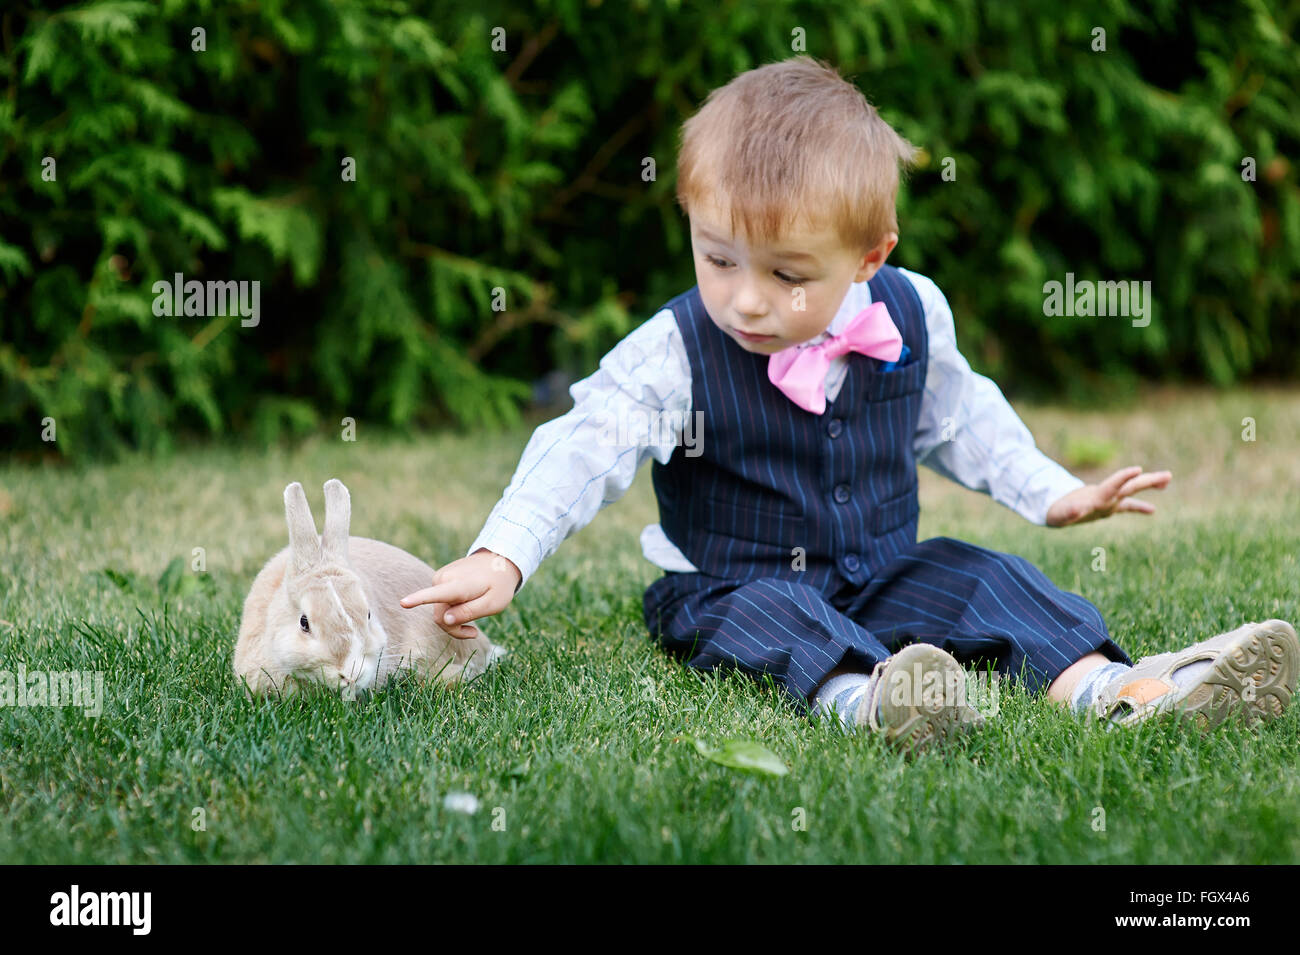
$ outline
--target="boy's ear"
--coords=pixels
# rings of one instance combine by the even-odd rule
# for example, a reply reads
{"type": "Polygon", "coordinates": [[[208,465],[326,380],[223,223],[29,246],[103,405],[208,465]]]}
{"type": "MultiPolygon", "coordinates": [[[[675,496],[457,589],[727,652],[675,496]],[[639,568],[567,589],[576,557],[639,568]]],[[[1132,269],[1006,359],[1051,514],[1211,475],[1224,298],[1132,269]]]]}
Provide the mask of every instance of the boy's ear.
{"type": "Polygon", "coordinates": [[[890,232],[871,250],[862,257],[857,271],[853,279],[854,283],[870,280],[885,262],[898,241],[898,233],[890,232]]]}

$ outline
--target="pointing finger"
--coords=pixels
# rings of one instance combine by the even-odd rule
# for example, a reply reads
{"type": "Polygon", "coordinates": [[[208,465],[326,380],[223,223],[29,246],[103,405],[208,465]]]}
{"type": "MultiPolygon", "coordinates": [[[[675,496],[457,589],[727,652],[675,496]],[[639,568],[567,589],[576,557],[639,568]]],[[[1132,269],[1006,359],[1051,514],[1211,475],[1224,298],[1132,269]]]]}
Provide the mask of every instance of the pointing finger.
{"type": "Polygon", "coordinates": [[[409,608],[424,604],[442,601],[451,604],[457,604],[474,598],[480,595],[482,591],[476,591],[469,583],[462,581],[448,581],[412,593],[402,598],[400,602],[403,607],[409,608]]]}

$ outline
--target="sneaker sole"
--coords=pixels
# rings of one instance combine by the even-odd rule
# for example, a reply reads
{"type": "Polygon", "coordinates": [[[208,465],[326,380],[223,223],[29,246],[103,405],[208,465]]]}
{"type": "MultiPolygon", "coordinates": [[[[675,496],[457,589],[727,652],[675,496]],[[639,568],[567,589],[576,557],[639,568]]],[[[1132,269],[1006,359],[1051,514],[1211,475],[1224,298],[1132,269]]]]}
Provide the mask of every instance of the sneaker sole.
{"type": "MultiPolygon", "coordinates": [[[[968,704],[949,704],[945,699],[946,687],[960,686],[964,693],[966,674],[964,668],[950,655],[933,645],[920,643],[909,645],[896,653],[881,675],[879,725],[871,728],[883,730],[887,743],[907,753],[922,752],[942,741],[981,726],[985,718],[968,704]],[[926,679],[931,672],[937,675],[926,679]]],[[[858,723],[864,725],[872,722],[870,713],[858,723]]]]}
{"type": "MultiPolygon", "coordinates": [[[[1209,731],[1230,720],[1239,719],[1248,726],[1280,717],[1294,695],[1300,668],[1300,641],[1291,625],[1282,620],[1269,620],[1260,624],[1220,652],[1203,677],[1173,700],[1172,705],[1160,711],[1192,720],[1200,730],[1209,731]]],[[[1121,725],[1132,725],[1156,714],[1140,710],[1119,721],[1121,725]]]]}

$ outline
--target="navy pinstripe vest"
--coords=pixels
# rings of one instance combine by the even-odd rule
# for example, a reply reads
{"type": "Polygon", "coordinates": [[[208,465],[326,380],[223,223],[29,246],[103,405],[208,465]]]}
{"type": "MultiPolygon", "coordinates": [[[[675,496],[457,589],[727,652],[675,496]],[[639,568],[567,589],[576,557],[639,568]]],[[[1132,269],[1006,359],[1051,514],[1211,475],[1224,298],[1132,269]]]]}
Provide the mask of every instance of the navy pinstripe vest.
{"type": "Polygon", "coordinates": [[[928,357],[928,339],[922,306],[912,283],[887,264],[869,282],[873,301],[884,301],[910,352],[906,363],[884,372],[882,361],[850,351],[842,388],[821,416],[798,407],[768,380],[768,356],[746,351],[711,320],[695,287],[670,301],[689,358],[692,380],[692,414],[701,412],[698,453],[689,457],[679,445],[666,465],[653,462],[652,475],[663,532],[702,573],[741,580],[771,576],[805,581],[829,593],[845,581],[862,586],[880,566],[915,541],[919,513],[913,439],[917,427],[928,357]]]}

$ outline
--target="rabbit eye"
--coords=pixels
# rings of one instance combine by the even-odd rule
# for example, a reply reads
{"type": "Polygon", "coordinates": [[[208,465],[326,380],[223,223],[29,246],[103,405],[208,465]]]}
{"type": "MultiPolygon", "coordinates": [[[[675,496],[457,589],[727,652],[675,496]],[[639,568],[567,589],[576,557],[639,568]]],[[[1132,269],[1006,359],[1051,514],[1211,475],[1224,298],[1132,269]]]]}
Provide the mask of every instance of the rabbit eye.
{"type": "Polygon", "coordinates": [[[300,628],[305,632],[310,632],[307,618],[305,614],[300,617],[300,628]]]}

